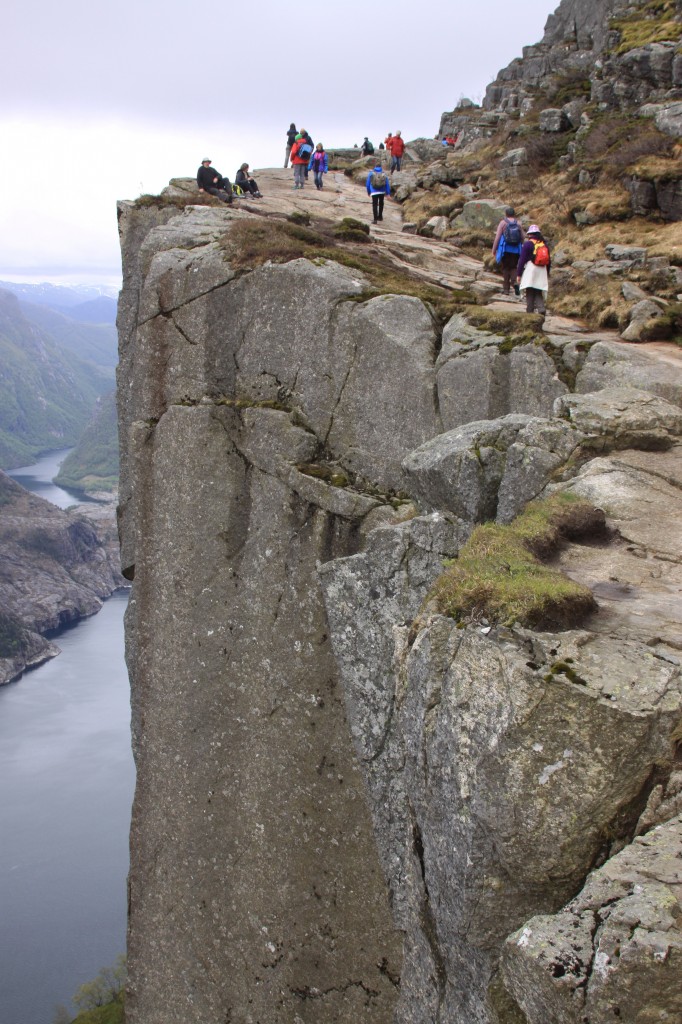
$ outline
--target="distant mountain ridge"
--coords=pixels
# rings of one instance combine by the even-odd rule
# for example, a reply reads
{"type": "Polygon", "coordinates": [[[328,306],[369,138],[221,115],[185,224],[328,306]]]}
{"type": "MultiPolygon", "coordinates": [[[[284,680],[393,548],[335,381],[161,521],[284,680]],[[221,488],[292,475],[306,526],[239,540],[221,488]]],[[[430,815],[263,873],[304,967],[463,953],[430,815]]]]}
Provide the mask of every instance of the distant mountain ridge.
{"type": "Polygon", "coordinates": [[[55,308],[67,308],[77,306],[86,302],[104,297],[115,301],[118,293],[116,288],[106,286],[84,285],[65,286],[55,285],[46,282],[40,284],[20,283],[0,281],[0,289],[10,291],[22,299],[38,305],[49,305],[55,308]]]}

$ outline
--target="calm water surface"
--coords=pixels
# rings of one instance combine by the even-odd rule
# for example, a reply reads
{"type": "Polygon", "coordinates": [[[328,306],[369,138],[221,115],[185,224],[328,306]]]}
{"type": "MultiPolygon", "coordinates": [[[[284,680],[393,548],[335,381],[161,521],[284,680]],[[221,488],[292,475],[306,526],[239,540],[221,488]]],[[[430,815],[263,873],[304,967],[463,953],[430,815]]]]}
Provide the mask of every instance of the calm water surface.
{"type": "Polygon", "coordinates": [[[9,686],[0,687],[0,1024],[51,1024],[56,1003],[69,1004],[74,991],[125,950],[128,833],[135,772],[130,750],[128,678],[123,655],[123,619],[128,593],[120,592],[110,598],[99,613],[55,637],[62,653],[9,686]]]}
{"type": "Polygon", "coordinates": [[[61,508],[65,508],[80,503],[83,499],[74,492],[70,492],[56,485],[52,481],[57,474],[62,463],[66,457],[73,448],[65,448],[48,453],[40,458],[35,464],[11,470],[6,470],[7,474],[28,490],[51,502],[61,508]]]}

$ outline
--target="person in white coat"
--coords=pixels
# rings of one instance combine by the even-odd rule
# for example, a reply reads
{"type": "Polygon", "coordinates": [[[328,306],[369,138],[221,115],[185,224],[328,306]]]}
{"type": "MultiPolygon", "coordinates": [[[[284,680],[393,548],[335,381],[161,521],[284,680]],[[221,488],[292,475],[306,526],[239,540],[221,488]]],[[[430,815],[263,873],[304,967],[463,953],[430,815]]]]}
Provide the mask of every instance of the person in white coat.
{"type": "Polygon", "coordinates": [[[522,245],[517,268],[517,280],[521,291],[525,291],[526,299],[526,311],[530,313],[536,312],[542,315],[546,314],[546,304],[551,266],[551,260],[547,244],[537,224],[531,224],[526,233],[526,239],[522,245]]]}

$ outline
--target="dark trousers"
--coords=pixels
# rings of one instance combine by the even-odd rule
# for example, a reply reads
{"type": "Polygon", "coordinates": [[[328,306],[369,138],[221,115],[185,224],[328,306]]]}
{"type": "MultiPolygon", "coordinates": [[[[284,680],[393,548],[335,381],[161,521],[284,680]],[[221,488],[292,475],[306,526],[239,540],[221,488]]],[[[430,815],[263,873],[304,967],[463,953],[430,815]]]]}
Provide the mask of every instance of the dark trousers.
{"type": "Polygon", "coordinates": [[[221,189],[214,187],[210,187],[204,190],[215,196],[228,203],[232,203],[232,195],[231,188],[228,193],[225,189],[221,189]]]}
{"type": "Polygon", "coordinates": [[[516,281],[516,273],[519,257],[519,253],[505,252],[502,256],[500,263],[503,276],[503,292],[509,295],[510,288],[516,281]]]}
{"type": "Polygon", "coordinates": [[[374,223],[383,219],[383,213],[385,193],[377,193],[371,195],[372,202],[374,223]]]}
{"type": "Polygon", "coordinates": [[[546,311],[543,290],[529,287],[526,290],[526,312],[531,313],[536,312],[544,315],[546,311]]]}
{"type": "Polygon", "coordinates": [[[237,183],[245,194],[249,193],[254,194],[259,191],[257,184],[254,179],[249,179],[245,181],[241,181],[237,183]]]}
{"type": "Polygon", "coordinates": [[[391,172],[396,171],[401,171],[401,165],[402,157],[392,156],[391,163],[391,172]]]}

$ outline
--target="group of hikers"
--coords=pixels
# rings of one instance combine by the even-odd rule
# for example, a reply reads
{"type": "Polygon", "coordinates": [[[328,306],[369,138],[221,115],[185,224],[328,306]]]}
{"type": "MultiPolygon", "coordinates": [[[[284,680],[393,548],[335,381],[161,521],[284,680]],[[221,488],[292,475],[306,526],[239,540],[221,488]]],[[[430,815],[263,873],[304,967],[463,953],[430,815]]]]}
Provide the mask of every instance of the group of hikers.
{"type": "Polygon", "coordinates": [[[515,211],[512,207],[506,207],[504,216],[499,222],[492,248],[492,253],[501,269],[503,277],[503,293],[509,296],[512,285],[516,295],[525,290],[527,312],[545,314],[551,259],[548,246],[537,224],[531,224],[526,231],[516,218],[515,211]]]}
{"type": "MultiPolygon", "coordinates": [[[[526,231],[519,222],[512,207],[508,207],[498,225],[491,251],[503,274],[503,294],[509,295],[512,288],[517,296],[524,290],[527,312],[545,314],[551,260],[548,246],[537,224],[531,224],[526,231]]],[[[307,130],[299,129],[292,123],[288,131],[284,167],[292,164],[294,175],[294,189],[303,189],[311,170],[317,190],[323,189],[323,177],[328,171],[328,157],[321,142],[315,145],[307,130]]],[[[257,183],[250,173],[248,163],[243,163],[236,174],[234,185],[211,166],[212,160],[205,158],[198,169],[197,182],[199,189],[230,203],[237,197],[263,198],[257,183]]],[[[379,158],[366,177],[366,190],[371,199],[374,225],[383,220],[385,196],[392,194],[389,176],[379,158]]],[[[405,145],[400,132],[389,133],[379,148],[391,154],[390,172],[400,171],[405,145]]],[[[361,150],[364,156],[374,154],[374,145],[365,137],[361,150]]]]}

